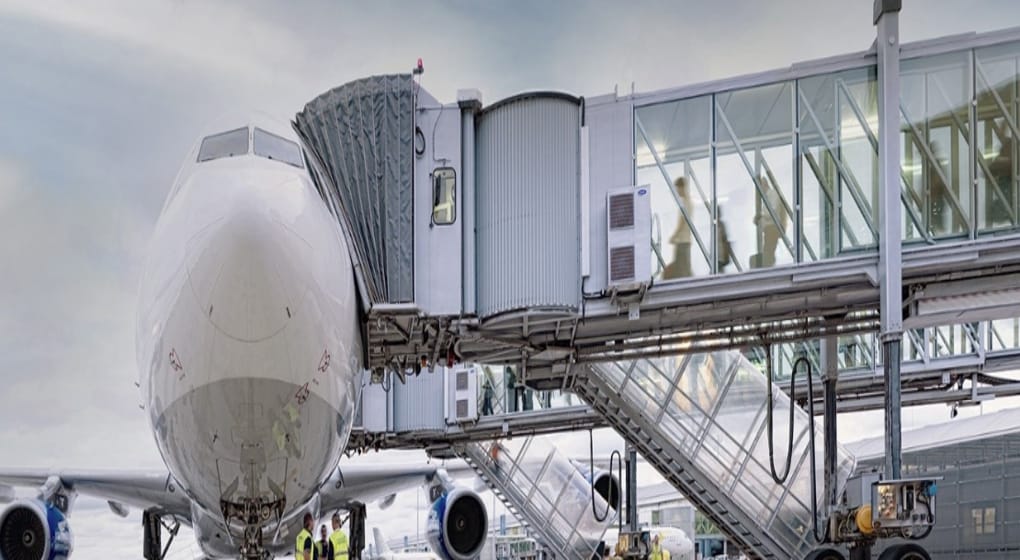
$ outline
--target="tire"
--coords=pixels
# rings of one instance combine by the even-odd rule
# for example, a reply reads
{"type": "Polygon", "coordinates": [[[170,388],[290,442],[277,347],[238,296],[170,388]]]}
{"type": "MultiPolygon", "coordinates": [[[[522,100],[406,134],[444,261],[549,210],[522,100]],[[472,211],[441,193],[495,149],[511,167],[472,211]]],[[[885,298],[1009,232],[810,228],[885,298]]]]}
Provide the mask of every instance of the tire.
{"type": "Polygon", "coordinates": [[[883,551],[878,560],[931,560],[931,557],[925,549],[919,545],[911,543],[906,544],[901,544],[892,546],[883,551]]]}
{"type": "Polygon", "coordinates": [[[818,549],[813,551],[806,556],[804,560],[845,560],[845,556],[839,551],[835,549],[827,548],[825,549],[818,549]]]}

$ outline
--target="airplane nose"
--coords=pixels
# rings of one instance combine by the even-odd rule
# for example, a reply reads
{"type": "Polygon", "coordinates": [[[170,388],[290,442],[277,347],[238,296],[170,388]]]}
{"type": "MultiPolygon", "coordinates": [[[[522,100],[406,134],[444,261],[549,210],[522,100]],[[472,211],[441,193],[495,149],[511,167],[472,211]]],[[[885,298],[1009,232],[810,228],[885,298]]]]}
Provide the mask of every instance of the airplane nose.
{"type": "Polygon", "coordinates": [[[310,249],[305,241],[285,226],[273,214],[270,207],[257,200],[247,200],[231,206],[225,215],[194,235],[187,244],[186,255],[190,284],[201,310],[220,331],[235,339],[248,342],[263,340],[282,330],[297,310],[304,290],[298,270],[310,249]]]}

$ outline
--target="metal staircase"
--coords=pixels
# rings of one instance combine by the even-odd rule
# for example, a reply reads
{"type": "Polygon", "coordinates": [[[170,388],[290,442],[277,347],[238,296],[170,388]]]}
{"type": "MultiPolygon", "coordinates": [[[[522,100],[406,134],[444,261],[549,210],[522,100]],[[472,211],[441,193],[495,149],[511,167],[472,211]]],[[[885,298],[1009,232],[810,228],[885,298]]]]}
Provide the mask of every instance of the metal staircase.
{"type": "MultiPolygon", "coordinates": [[[[750,558],[801,558],[813,547],[808,458],[808,416],[796,408],[791,473],[785,484],[776,484],[770,475],[766,429],[766,379],[739,351],[720,352],[592,365],[587,375],[578,375],[573,389],[651,463],[659,473],[693,502],[712,521],[739,544],[750,558]]],[[[789,400],[777,387],[773,387],[776,466],[782,472],[788,443],[789,400]]],[[[841,448],[836,479],[844,484],[854,466],[854,459],[841,448]]],[[[817,455],[821,457],[821,429],[817,427],[817,455]]]]}
{"type": "Polygon", "coordinates": [[[553,447],[528,437],[510,442],[470,442],[454,446],[454,450],[490,488],[494,494],[515,517],[520,520],[526,531],[536,537],[557,558],[584,560],[591,558],[604,533],[614,520],[616,512],[611,510],[606,502],[596,494],[593,505],[590,485],[570,462],[553,447]],[[600,523],[593,512],[606,516],[600,523]]]}

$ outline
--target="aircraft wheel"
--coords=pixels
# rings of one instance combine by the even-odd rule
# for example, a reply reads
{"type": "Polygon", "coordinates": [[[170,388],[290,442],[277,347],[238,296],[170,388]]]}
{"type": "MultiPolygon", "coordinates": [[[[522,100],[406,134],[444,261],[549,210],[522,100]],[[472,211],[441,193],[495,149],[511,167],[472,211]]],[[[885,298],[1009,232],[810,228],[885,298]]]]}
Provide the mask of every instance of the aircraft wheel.
{"type": "Polygon", "coordinates": [[[828,548],[824,549],[818,549],[813,551],[806,556],[804,560],[845,560],[844,554],[835,549],[828,548]]]}
{"type": "Polygon", "coordinates": [[[883,551],[878,560],[931,560],[931,557],[925,549],[919,545],[911,543],[892,546],[883,551]]]}

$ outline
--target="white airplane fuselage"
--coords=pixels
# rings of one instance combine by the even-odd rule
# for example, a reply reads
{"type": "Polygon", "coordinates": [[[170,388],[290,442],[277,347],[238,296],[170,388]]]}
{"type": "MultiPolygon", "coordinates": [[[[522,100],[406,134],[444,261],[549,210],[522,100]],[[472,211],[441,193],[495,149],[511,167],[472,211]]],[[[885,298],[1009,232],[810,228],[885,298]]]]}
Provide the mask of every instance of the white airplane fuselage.
{"type": "MultiPolygon", "coordinates": [[[[248,153],[199,162],[197,146],[182,169],[167,200],[155,230],[138,303],[137,348],[143,398],[158,448],[171,474],[202,514],[222,521],[222,503],[285,499],[285,516],[296,516],[313,505],[317,489],[335,468],[350,435],[362,364],[362,347],[353,274],[348,250],[336,219],[328,212],[306,169],[253,154],[250,126],[248,153]]],[[[270,132],[293,139],[292,133],[278,129],[270,132]]]]}

